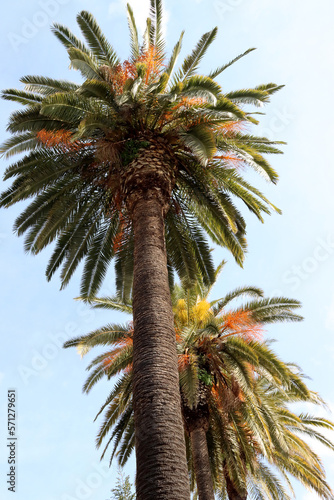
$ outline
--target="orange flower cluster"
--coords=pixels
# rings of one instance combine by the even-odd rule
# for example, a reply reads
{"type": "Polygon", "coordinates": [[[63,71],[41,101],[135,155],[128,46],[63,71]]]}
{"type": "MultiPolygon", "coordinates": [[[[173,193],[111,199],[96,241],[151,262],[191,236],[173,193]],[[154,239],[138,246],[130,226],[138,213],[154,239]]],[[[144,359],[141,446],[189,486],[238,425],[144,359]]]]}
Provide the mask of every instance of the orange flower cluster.
{"type": "Polygon", "coordinates": [[[239,132],[240,131],[244,128],[244,123],[240,121],[228,121],[219,126],[219,131],[226,134],[227,135],[239,132]]]}
{"type": "Polygon", "coordinates": [[[155,47],[151,46],[146,52],[133,62],[126,60],[121,64],[118,65],[113,68],[108,68],[109,78],[115,93],[119,95],[123,93],[125,83],[130,78],[137,78],[137,73],[136,64],[141,63],[145,64],[146,68],[144,83],[148,84],[157,79],[160,75],[163,64],[161,60],[157,56],[155,47]]]}
{"type": "Polygon", "coordinates": [[[71,141],[72,133],[69,131],[62,129],[55,131],[50,131],[43,129],[37,133],[37,137],[45,146],[50,148],[58,146],[64,149],[69,150],[79,150],[80,145],[77,141],[73,142],[71,141]]]}
{"type": "Polygon", "coordinates": [[[223,160],[232,166],[236,169],[239,169],[243,164],[244,163],[242,159],[237,156],[236,154],[232,153],[227,153],[225,154],[219,155],[215,155],[213,158],[214,160],[219,159],[219,160],[223,160]]]}
{"type": "Polygon", "coordinates": [[[202,98],[194,98],[182,97],[180,101],[172,107],[173,112],[181,107],[190,108],[194,106],[199,106],[205,102],[202,98]]]}
{"type": "Polygon", "coordinates": [[[146,65],[145,84],[151,83],[157,80],[161,73],[162,67],[164,66],[163,62],[157,55],[156,49],[154,46],[150,46],[146,52],[138,58],[137,63],[142,63],[146,65]]]}
{"type": "Polygon", "coordinates": [[[242,337],[248,341],[259,339],[261,339],[263,334],[263,330],[262,326],[255,322],[252,318],[250,311],[236,311],[227,313],[223,318],[222,327],[222,333],[226,336],[234,335],[238,335],[242,337]]]}
{"type": "MultiPolygon", "coordinates": [[[[194,106],[200,106],[205,101],[201,98],[193,98],[183,97],[173,106],[172,106],[170,110],[165,113],[164,114],[160,120],[160,122],[164,123],[167,122],[172,119],[175,118],[175,114],[180,108],[189,109],[194,106]]],[[[194,120],[192,120],[191,126],[195,125],[196,124],[194,120]]],[[[198,120],[198,124],[201,121],[202,124],[203,120],[198,120]]]]}
{"type": "Polygon", "coordinates": [[[111,82],[114,92],[118,95],[122,94],[126,81],[130,78],[135,78],[136,74],[136,69],[135,65],[126,60],[122,63],[109,70],[110,83],[111,82]]]}

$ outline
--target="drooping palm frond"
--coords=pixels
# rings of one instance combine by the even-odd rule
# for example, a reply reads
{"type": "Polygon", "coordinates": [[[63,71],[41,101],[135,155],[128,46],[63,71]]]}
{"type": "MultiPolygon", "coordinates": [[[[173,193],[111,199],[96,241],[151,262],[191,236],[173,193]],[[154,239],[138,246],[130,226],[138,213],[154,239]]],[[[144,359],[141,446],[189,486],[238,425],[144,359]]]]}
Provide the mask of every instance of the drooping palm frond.
{"type": "Polygon", "coordinates": [[[29,76],[22,77],[20,81],[25,84],[25,88],[26,90],[35,94],[40,94],[43,96],[47,96],[59,92],[73,92],[79,89],[80,87],[79,85],[74,83],[63,80],[58,80],[47,77],[37,76],[29,76]]]}
{"type": "Polygon", "coordinates": [[[1,96],[3,99],[18,102],[21,104],[26,105],[34,105],[37,103],[41,102],[42,98],[42,97],[39,96],[32,92],[22,91],[15,89],[8,89],[2,91],[1,96]]]}

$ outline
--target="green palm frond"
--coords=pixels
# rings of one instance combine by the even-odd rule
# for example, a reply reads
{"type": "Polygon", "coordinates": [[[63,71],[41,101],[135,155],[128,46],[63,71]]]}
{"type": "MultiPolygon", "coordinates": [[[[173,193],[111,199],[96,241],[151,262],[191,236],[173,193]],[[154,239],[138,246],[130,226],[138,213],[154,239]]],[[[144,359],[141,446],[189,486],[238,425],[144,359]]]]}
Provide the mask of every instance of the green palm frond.
{"type": "MultiPolygon", "coordinates": [[[[2,145],[0,149],[0,154],[4,154],[6,158],[8,158],[16,154],[22,153],[36,149],[40,144],[34,133],[30,132],[25,132],[20,134],[14,135],[4,142],[3,141],[2,145]]],[[[5,176],[5,179],[9,178],[5,176]]]]}
{"type": "MultiPolygon", "coordinates": [[[[187,78],[186,82],[182,85],[182,89],[180,93],[179,92],[179,97],[199,98],[203,99],[210,104],[214,106],[217,102],[218,98],[220,97],[221,89],[220,85],[213,80],[207,77],[197,75],[187,78]]],[[[172,88],[171,93],[175,90],[172,88]]]]}
{"type": "Polygon", "coordinates": [[[41,102],[42,99],[43,98],[31,92],[17,90],[15,89],[6,89],[1,92],[1,96],[3,99],[12,101],[17,102],[24,105],[34,105],[37,103],[41,102]]]}
{"type": "Polygon", "coordinates": [[[18,111],[11,114],[7,129],[7,130],[14,134],[27,131],[34,132],[38,132],[44,129],[47,130],[53,130],[63,124],[62,122],[54,120],[54,119],[40,115],[40,105],[36,105],[27,109],[23,111],[18,111]]]}
{"type": "Polygon", "coordinates": [[[86,46],[66,27],[55,22],[51,28],[51,29],[60,42],[64,45],[66,49],[74,48],[90,56],[90,53],[86,46]]]}
{"type": "Polygon", "coordinates": [[[250,48],[243,53],[239,55],[230,61],[229,63],[225,64],[222,66],[211,72],[209,76],[212,78],[215,78],[220,74],[226,69],[237,61],[241,58],[245,56],[256,49],[254,48],[250,48]]]}
{"type": "Polygon", "coordinates": [[[75,217],[73,222],[70,226],[68,225],[59,240],[49,261],[46,271],[46,276],[49,281],[55,272],[63,262],[63,269],[62,274],[64,286],[66,283],[66,278],[68,280],[81,260],[85,255],[85,251],[89,248],[89,244],[92,240],[93,236],[98,229],[99,225],[99,218],[96,214],[92,216],[91,210],[97,203],[96,199],[94,204],[90,202],[87,209],[84,213],[80,213],[75,217]],[[71,272],[69,272],[69,267],[71,267],[71,272]],[[73,248],[72,252],[68,249],[73,248]]]}
{"type": "Polygon", "coordinates": [[[177,60],[181,50],[182,44],[182,40],[184,35],[184,31],[183,30],[178,41],[174,47],[168,64],[167,63],[166,72],[170,79],[172,75],[176,65],[177,60]]]}
{"type": "Polygon", "coordinates": [[[114,249],[114,241],[120,229],[119,217],[117,213],[111,218],[108,223],[101,227],[94,237],[86,258],[82,276],[81,293],[86,296],[94,296],[99,288],[107,271],[109,263],[115,252],[114,249]]]}
{"type": "Polygon", "coordinates": [[[258,89],[243,89],[241,90],[233,91],[226,94],[225,95],[228,99],[235,103],[253,104],[253,105],[261,107],[263,104],[269,100],[269,94],[267,91],[258,89]]]}
{"type": "Polygon", "coordinates": [[[162,27],[162,19],[163,15],[162,8],[162,0],[150,0],[150,9],[151,27],[149,35],[150,37],[150,45],[156,48],[158,58],[163,59],[164,57],[165,43],[163,38],[162,27]]]}
{"type": "Polygon", "coordinates": [[[214,267],[211,252],[203,233],[196,223],[196,220],[189,214],[185,212],[180,212],[177,216],[173,211],[169,211],[166,217],[166,245],[170,263],[175,268],[182,280],[192,284],[198,277],[202,277],[205,283],[211,283],[214,275],[214,267]]]}
{"type": "Polygon", "coordinates": [[[284,297],[275,297],[273,298],[267,298],[258,300],[251,303],[245,304],[244,309],[250,311],[253,319],[264,324],[280,321],[300,321],[304,318],[293,311],[301,307],[301,303],[297,300],[284,297]]]}
{"type": "Polygon", "coordinates": [[[266,84],[263,84],[256,87],[255,86],[255,90],[259,89],[260,90],[264,90],[270,94],[276,93],[276,92],[280,90],[285,86],[283,85],[278,85],[274,83],[270,83],[266,84]]]}
{"type": "Polygon", "coordinates": [[[128,3],[127,5],[127,12],[128,24],[130,35],[130,40],[131,56],[133,60],[137,60],[140,55],[140,50],[138,38],[138,33],[134,16],[133,11],[130,5],[128,3]]]}
{"type": "Polygon", "coordinates": [[[110,86],[110,84],[100,80],[86,80],[77,92],[82,95],[89,97],[95,97],[102,100],[116,109],[117,104],[115,99],[115,95],[110,86]]]}
{"type": "Polygon", "coordinates": [[[104,297],[100,298],[94,297],[78,297],[74,300],[81,300],[89,304],[92,308],[97,309],[105,309],[119,311],[129,314],[132,314],[132,306],[124,303],[123,301],[118,300],[118,297],[104,297]]]}
{"type": "Polygon", "coordinates": [[[133,261],[134,243],[134,238],[133,229],[128,233],[126,233],[120,249],[118,251],[116,255],[115,270],[115,275],[116,289],[117,295],[121,301],[127,304],[131,301],[131,295],[132,291],[134,263],[133,261]]]}
{"type": "Polygon", "coordinates": [[[186,404],[191,408],[195,407],[197,403],[198,392],[199,384],[199,370],[197,357],[191,353],[189,356],[189,363],[180,373],[179,377],[180,381],[180,388],[184,397],[186,400],[186,404]]]}
{"type": "Polygon", "coordinates": [[[80,87],[79,85],[74,83],[63,80],[58,80],[47,77],[37,76],[29,76],[22,77],[20,81],[25,84],[26,91],[39,94],[43,96],[47,96],[53,94],[57,92],[73,92],[79,89],[80,87]]]}
{"type": "Polygon", "coordinates": [[[109,324],[102,328],[100,328],[88,334],[77,337],[69,340],[64,343],[64,348],[72,347],[75,346],[84,345],[90,349],[96,346],[108,346],[111,344],[116,344],[128,337],[131,336],[128,325],[114,324],[109,324]]]}
{"type": "Polygon", "coordinates": [[[114,50],[103,34],[94,17],[90,13],[86,11],[82,11],[77,17],[77,21],[82,32],[91,50],[92,54],[99,60],[100,64],[106,64],[112,66],[110,67],[116,66],[120,62],[118,57],[114,50]]]}
{"type": "Polygon", "coordinates": [[[210,130],[204,127],[199,125],[192,128],[185,133],[181,135],[181,139],[182,139],[186,147],[190,149],[200,160],[205,167],[212,156],[216,148],[213,134],[210,130]]]}
{"type": "Polygon", "coordinates": [[[69,48],[68,53],[71,63],[70,67],[74,69],[79,71],[85,79],[92,79],[101,80],[103,79],[99,71],[98,60],[93,56],[87,54],[76,48],[69,48]]]}
{"type": "Polygon", "coordinates": [[[207,50],[216,37],[217,32],[217,28],[214,28],[213,30],[204,34],[199,41],[191,54],[187,56],[183,63],[181,68],[174,77],[173,82],[174,84],[180,81],[185,81],[196,73],[198,69],[198,65],[204,56],[207,50]]]}
{"type": "Polygon", "coordinates": [[[244,295],[256,298],[263,297],[263,290],[257,287],[253,287],[247,286],[249,287],[241,287],[236,289],[229,293],[224,297],[210,302],[213,312],[215,316],[221,312],[225,307],[227,305],[233,300],[240,297],[244,296],[244,295]]]}

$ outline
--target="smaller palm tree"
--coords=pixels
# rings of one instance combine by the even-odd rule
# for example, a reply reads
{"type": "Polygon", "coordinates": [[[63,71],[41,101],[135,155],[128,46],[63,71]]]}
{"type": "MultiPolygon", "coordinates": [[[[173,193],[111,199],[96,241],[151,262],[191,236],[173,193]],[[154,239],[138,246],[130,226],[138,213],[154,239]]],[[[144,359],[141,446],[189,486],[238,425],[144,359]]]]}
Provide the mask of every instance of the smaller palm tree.
{"type": "MultiPolygon", "coordinates": [[[[294,366],[283,363],[272,351],[269,344],[261,341],[264,324],[281,321],[297,321],[302,318],[294,312],[300,305],[298,301],[282,298],[265,299],[261,290],[254,287],[240,288],[215,301],[208,302],[209,288],[198,284],[192,289],[175,286],[172,294],[178,354],[181,399],[187,445],[189,470],[193,489],[196,485],[200,500],[214,499],[214,491],[220,492],[221,498],[239,499],[254,498],[289,499],[280,479],[274,473],[269,463],[289,482],[289,474],[327,498],[332,498],[320,460],[298,434],[307,434],[333,447],[318,431],[316,427],[333,428],[333,424],[324,419],[317,419],[307,415],[296,415],[289,410],[288,404],[295,401],[321,402],[318,396],[308,390],[299,371],[294,366]],[[251,300],[233,309],[229,308],[231,301],[249,295],[251,300]]],[[[64,347],[76,346],[83,356],[96,345],[108,346],[108,351],[94,359],[88,367],[90,374],[83,389],[86,393],[103,377],[120,376],[97,416],[104,412],[104,420],[96,440],[99,447],[108,436],[102,455],[109,449],[110,442],[114,443],[111,459],[117,454],[119,463],[124,465],[134,448],[134,429],[132,399],[132,323],[124,325],[109,325],[86,335],[67,342],[64,347]]],[[[120,310],[131,314],[131,306],[109,298],[92,300],[93,307],[120,310]]]]}

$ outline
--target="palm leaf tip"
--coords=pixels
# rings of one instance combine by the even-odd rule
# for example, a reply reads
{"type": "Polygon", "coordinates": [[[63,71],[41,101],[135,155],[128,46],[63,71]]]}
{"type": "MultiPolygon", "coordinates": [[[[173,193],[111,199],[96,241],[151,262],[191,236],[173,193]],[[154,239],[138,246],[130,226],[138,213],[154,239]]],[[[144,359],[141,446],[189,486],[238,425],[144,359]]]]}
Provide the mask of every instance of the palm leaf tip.
{"type": "Polygon", "coordinates": [[[127,8],[128,24],[130,33],[131,49],[131,54],[133,59],[135,60],[139,58],[140,54],[140,48],[138,38],[138,33],[134,16],[133,11],[129,3],[127,4],[127,8]]]}
{"type": "Polygon", "coordinates": [[[164,43],[162,33],[162,17],[163,13],[162,0],[150,0],[150,8],[151,30],[150,34],[151,38],[151,43],[157,50],[160,57],[163,56],[164,43]]]}
{"type": "Polygon", "coordinates": [[[256,49],[257,48],[250,48],[243,53],[239,55],[233,59],[228,63],[222,66],[211,72],[209,76],[212,78],[215,78],[220,74],[226,69],[232,65],[240,59],[256,49]]]}
{"type": "Polygon", "coordinates": [[[103,34],[93,15],[86,11],[81,11],[77,17],[77,21],[82,32],[90,48],[92,53],[101,63],[108,64],[112,67],[120,63],[120,61],[116,53],[112,47],[103,34]]]}

